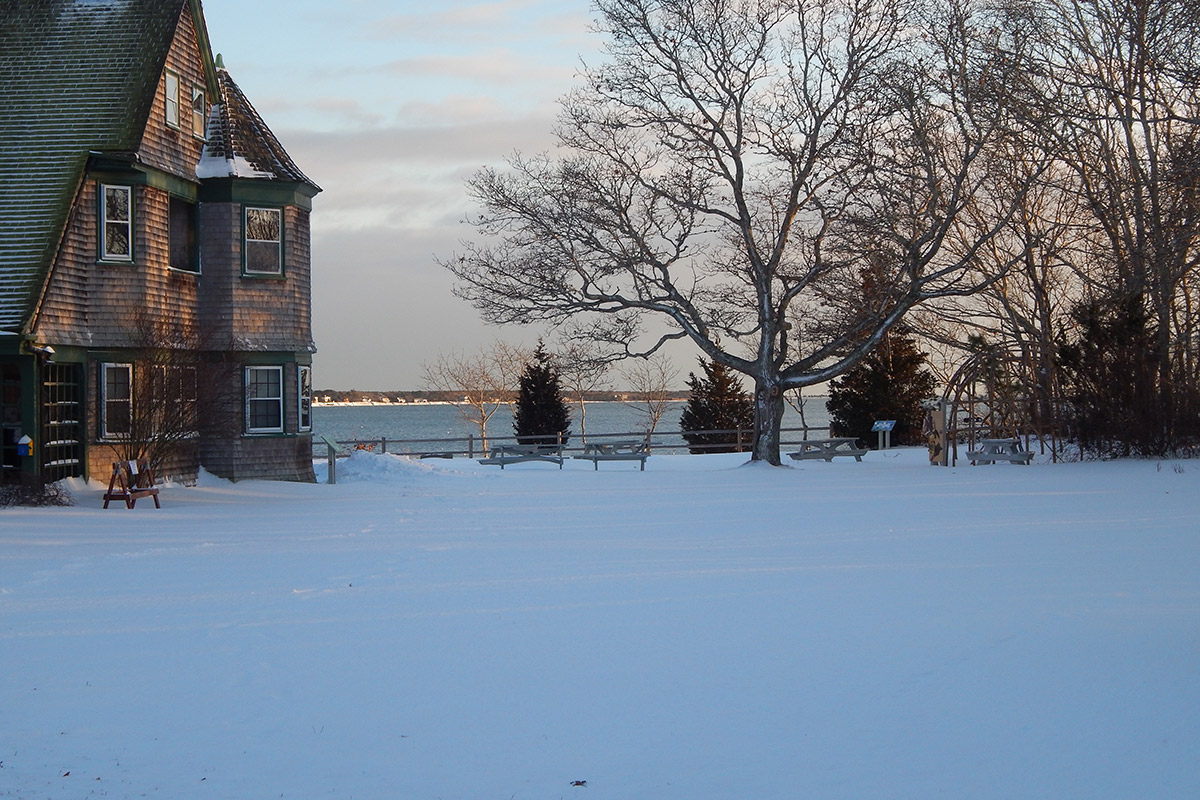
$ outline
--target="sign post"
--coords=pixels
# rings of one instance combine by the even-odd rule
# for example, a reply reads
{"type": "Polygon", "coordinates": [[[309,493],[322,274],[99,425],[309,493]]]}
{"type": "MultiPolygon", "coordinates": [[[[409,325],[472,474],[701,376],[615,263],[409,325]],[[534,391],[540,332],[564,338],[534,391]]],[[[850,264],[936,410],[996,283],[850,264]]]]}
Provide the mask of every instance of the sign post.
{"type": "Polygon", "coordinates": [[[896,423],[896,420],[876,420],[873,425],[872,430],[877,432],[878,442],[878,450],[891,449],[891,433],[896,423]]]}

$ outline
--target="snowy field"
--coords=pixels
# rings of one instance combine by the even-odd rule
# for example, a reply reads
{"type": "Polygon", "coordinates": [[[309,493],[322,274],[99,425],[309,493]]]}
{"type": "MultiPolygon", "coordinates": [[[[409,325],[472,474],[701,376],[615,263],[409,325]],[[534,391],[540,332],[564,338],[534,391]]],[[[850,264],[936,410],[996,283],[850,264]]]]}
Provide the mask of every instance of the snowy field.
{"type": "Polygon", "coordinates": [[[494,800],[1099,799],[1200,798],[1200,462],[1138,462],[931,469],[918,449],[786,469],[742,465],[743,456],[654,456],[642,474],[634,464],[485,467],[464,460],[419,462],[362,453],[340,465],[338,486],[217,481],[163,490],[163,506],[100,509],[101,486],[77,486],[73,508],[0,509],[0,797],[27,800],[114,798],[494,800]]]}

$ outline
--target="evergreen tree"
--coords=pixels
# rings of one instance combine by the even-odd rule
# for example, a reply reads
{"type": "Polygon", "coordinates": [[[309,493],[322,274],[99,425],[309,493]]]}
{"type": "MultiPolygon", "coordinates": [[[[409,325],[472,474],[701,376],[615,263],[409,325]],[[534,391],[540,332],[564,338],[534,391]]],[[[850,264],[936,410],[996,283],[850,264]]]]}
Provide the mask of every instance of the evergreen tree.
{"type": "Polygon", "coordinates": [[[560,432],[565,445],[569,437],[571,417],[567,403],[563,395],[559,374],[543,344],[539,341],[533,360],[526,365],[519,379],[519,389],[513,425],[518,441],[523,444],[554,444],[558,442],[560,432]]]}
{"type": "MultiPolygon", "coordinates": [[[[1135,296],[1081,305],[1072,315],[1079,329],[1077,340],[1060,344],[1059,363],[1063,372],[1068,403],[1065,410],[1069,430],[1084,451],[1103,457],[1138,455],[1163,457],[1179,445],[1195,442],[1196,427],[1185,425],[1186,415],[1173,419],[1167,399],[1185,399],[1196,394],[1194,386],[1165,387],[1159,383],[1157,337],[1141,298],[1135,296]]],[[[1195,407],[1189,401],[1183,407],[1195,407]]]]}
{"type": "Polygon", "coordinates": [[[695,373],[689,373],[687,384],[690,390],[689,399],[680,420],[682,434],[692,453],[735,452],[739,450],[737,428],[752,433],[754,424],[754,409],[752,401],[742,389],[740,382],[725,365],[700,358],[700,365],[704,373],[703,377],[697,377],[695,373]],[[696,433],[708,430],[731,430],[735,432],[724,434],[696,433]]]}
{"type": "Polygon", "coordinates": [[[920,403],[932,395],[936,383],[934,378],[924,367],[928,355],[919,351],[914,340],[903,327],[897,326],[857,365],[842,376],[830,382],[830,396],[826,405],[830,415],[831,435],[857,438],[863,446],[874,447],[878,436],[871,431],[875,420],[897,420],[890,439],[896,445],[916,445],[926,443],[922,429],[923,413],[920,403]]]}

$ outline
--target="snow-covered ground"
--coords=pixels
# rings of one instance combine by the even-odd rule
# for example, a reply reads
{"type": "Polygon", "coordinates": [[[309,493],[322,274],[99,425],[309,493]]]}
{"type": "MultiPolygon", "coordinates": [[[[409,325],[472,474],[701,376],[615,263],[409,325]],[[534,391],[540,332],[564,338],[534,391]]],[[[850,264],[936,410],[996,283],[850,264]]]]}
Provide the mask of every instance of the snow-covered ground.
{"type": "Polygon", "coordinates": [[[1141,462],[930,468],[921,450],[896,450],[854,461],[808,463],[789,469],[742,465],[743,456],[653,456],[642,474],[634,464],[485,467],[463,460],[418,462],[361,452],[340,465],[338,486],[217,481],[163,490],[163,507],[100,508],[100,486],[79,486],[73,508],[0,509],[0,797],[27,800],[93,798],[333,798],[426,800],[775,800],[850,798],[1168,799],[1200,797],[1200,462],[1141,462]]]}

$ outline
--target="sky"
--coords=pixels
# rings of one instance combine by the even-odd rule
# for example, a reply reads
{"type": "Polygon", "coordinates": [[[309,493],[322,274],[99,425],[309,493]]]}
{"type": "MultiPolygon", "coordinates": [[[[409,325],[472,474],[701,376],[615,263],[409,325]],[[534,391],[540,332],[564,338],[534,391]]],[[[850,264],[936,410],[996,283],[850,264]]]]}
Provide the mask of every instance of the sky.
{"type": "Polygon", "coordinates": [[[603,41],[590,30],[592,11],[587,0],[445,0],[436,4],[403,0],[255,0],[205,0],[203,5],[213,50],[303,171],[324,189],[314,200],[313,241],[314,382],[319,389],[422,389],[421,365],[444,353],[477,351],[497,340],[532,343],[542,331],[521,327],[503,329],[484,325],[472,307],[452,295],[453,278],[436,260],[451,257],[472,230],[462,221],[473,209],[464,181],[483,166],[499,166],[516,150],[533,154],[551,148],[558,99],[572,88],[583,58],[595,63],[603,41]]]}

